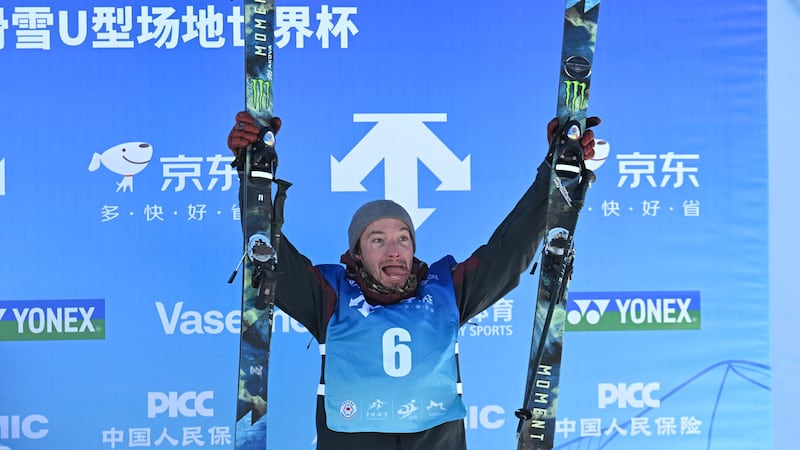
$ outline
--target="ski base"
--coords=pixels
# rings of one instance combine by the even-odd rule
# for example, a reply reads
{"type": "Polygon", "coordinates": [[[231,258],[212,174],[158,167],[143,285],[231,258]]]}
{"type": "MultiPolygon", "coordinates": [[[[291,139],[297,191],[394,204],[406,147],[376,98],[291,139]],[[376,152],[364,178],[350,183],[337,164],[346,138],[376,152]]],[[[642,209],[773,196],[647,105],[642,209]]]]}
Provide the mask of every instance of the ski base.
{"type": "Polygon", "coordinates": [[[529,366],[523,406],[515,412],[520,421],[518,428],[518,450],[550,450],[554,446],[566,310],[566,298],[574,260],[574,232],[587,189],[594,180],[594,174],[585,167],[580,139],[585,131],[592,66],[600,0],[567,0],[565,9],[561,72],[557,110],[559,128],[551,144],[549,156],[551,174],[544,242],[542,252],[529,366]]]}
{"type": "Polygon", "coordinates": [[[245,252],[242,291],[240,348],[238,370],[236,421],[234,444],[235,450],[267,449],[267,392],[270,346],[272,334],[274,287],[277,275],[274,271],[277,261],[274,222],[275,218],[272,193],[276,160],[274,133],[268,128],[273,109],[273,75],[275,12],[274,0],[244,0],[245,32],[245,108],[262,129],[263,138],[239,152],[245,152],[240,169],[240,209],[245,252]]]}

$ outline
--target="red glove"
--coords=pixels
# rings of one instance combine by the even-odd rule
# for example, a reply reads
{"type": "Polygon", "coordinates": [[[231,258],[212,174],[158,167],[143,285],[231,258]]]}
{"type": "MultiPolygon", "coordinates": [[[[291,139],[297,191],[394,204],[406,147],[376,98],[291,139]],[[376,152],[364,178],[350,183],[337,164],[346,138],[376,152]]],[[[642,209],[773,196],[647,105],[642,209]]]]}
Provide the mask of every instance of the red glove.
{"type": "MultiPolygon", "coordinates": [[[[594,150],[595,146],[594,131],[588,128],[596,126],[601,123],[601,118],[593,116],[586,118],[585,126],[586,130],[581,138],[581,145],[584,151],[584,160],[588,160],[593,158],[595,154],[594,150]]],[[[553,118],[547,125],[547,133],[548,145],[558,128],[559,122],[557,118],[553,118]]]]}
{"type": "MultiPolygon", "coordinates": [[[[251,115],[245,111],[237,112],[235,119],[236,123],[229,134],[227,142],[229,148],[236,154],[239,149],[245,148],[250,144],[258,140],[261,130],[251,115]]],[[[280,118],[276,116],[270,119],[270,126],[274,134],[277,134],[281,127],[282,123],[280,118]]]]}

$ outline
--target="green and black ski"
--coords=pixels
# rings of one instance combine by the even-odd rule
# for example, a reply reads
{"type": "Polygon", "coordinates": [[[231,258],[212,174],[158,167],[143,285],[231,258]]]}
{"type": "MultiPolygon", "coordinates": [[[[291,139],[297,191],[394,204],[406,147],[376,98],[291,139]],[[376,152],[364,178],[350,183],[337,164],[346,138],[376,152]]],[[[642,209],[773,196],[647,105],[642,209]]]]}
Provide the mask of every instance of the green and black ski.
{"type": "Polygon", "coordinates": [[[523,407],[515,411],[520,420],[518,428],[518,450],[551,450],[554,444],[559,382],[563,343],[567,291],[572,272],[574,253],[574,232],[580,210],[583,206],[586,192],[594,178],[594,174],[585,167],[580,139],[585,131],[600,0],[566,0],[561,68],[557,113],[559,127],[550,144],[549,162],[552,169],[545,232],[541,258],[539,281],[527,381],[523,407]]]}
{"type": "MultiPolygon", "coordinates": [[[[256,121],[261,128],[260,139],[255,143],[239,151],[235,163],[239,171],[240,185],[239,202],[244,242],[240,348],[239,356],[235,439],[234,446],[236,450],[267,449],[267,383],[273,316],[274,297],[277,280],[277,251],[283,217],[283,203],[290,183],[276,179],[277,154],[275,148],[275,132],[270,127],[273,111],[273,79],[275,12],[274,0],[244,0],[245,28],[245,92],[246,110],[256,121]],[[273,205],[272,183],[278,185],[273,205]]],[[[236,270],[229,281],[235,278],[236,270]]]]}

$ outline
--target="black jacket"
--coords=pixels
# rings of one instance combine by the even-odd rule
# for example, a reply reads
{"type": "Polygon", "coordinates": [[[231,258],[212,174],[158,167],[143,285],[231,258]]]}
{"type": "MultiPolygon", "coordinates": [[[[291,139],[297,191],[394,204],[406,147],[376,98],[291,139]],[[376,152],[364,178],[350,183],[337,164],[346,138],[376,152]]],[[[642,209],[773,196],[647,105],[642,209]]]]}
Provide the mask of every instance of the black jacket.
{"type": "MultiPolygon", "coordinates": [[[[462,326],[471,318],[489,307],[518,285],[521,275],[531,263],[544,230],[549,178],[549,167],[542,163],[535,181],[496,230],[486,244],[482,245],[465,260],[452,267],[455,296],[462,326]]],[[[276,305],[307,328],[320,344],[325,343],[327,326],[337,301],[335,293],[309,259],[302,255],[284,236],[278,249],[279,260],[278,269],[280,276],[276,292],[276,305]]],[[[319,395],[317,403],[318,450],[462,450],[466,448],[464,420],[451,421],[419,433],[340,433],[327,428],[323,397],[319,395]]]]}

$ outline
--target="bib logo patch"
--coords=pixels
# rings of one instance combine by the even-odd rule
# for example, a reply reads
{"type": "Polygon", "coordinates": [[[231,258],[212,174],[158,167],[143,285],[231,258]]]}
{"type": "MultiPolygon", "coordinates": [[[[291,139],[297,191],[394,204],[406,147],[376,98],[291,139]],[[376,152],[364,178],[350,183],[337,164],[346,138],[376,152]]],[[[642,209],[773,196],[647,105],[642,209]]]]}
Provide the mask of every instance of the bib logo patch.
{"type": "Polygon", "coordinates": [[[340,413],[343,418],[348,419],[354,418],[357,412],[357,407],[354,402],[350,400],[345,400],[340,407],[340,413]]]}

